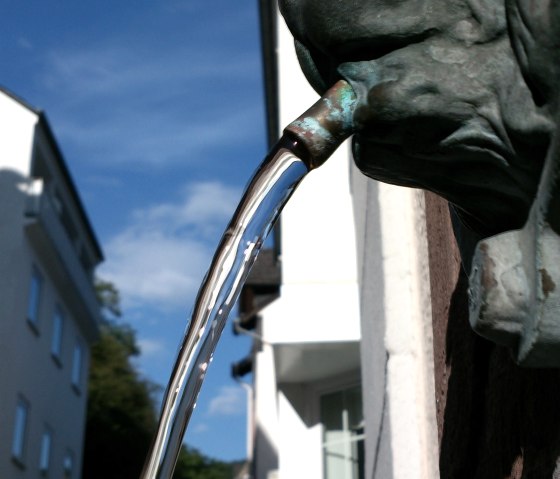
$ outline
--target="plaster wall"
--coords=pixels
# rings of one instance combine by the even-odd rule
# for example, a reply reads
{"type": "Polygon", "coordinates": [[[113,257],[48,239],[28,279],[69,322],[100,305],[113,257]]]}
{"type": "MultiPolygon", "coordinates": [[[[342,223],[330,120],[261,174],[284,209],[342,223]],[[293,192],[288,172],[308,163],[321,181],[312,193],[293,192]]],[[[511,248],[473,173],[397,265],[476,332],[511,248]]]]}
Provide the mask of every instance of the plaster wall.
{"type": "Polygon", "coordinates": [[[56,288],[41,257],[30,246],[23,229],[26,195],[17,187],[25,178],[10,172],[0,171],[0,222],[3,233],[0,237],[0,268],[3,272],[0,281],[0,380],[2,387],[0,398],[0,477],[27,478],[39,477],[39,459],[42,435],[46,426],[53,432],[53,439],[50,474],[54,477],[63,477],[63,461],[68,449],[72,451],[74,459],[74,471],[80,471],[86,403],[86,375],[89,365],[88,345],[64,301],[65,293],[56,288]],[[11,460],[11,450],[17,401],[21,396],[29,403],[29,411],[24,458],[25,469],[11,460]],[[36,327],[32,326],[26,318],[26,309],[33,264],[39,270],[44,280],[36,327]],[[60,362],[55,361],[51,355],[51,342],[53,330],[53,315],[58,304],[66,315],[64,326],[60,362]],[[73,351],[77,340],[83,347],[82,382],[79,391],[73,388],[71,378],[73,351]]]}
{"type": "Polygon", "coordinates": [[[30,170],[30,166],[33,143],[33,139],[34,127],[38,121],[37,114],[26,108],[23,108],[21,104],[12,98],[0,92],[0,167],[20,172],[26,172],[30,170]]]}
{"type": "MultiPolygon", "coordinates": [[[[348,146],[343,146],[326,164],[306,177],[284,210],[281,217],[281,255],[282,281],[280,298],[260,312],[262,319],[259,332],[262,342],[255,358],[255,421],[256,425],[254,466],[256,479],[264,479],[274,473],[279,479],[306,478],[322,478],[322,429],[318,419],[318,397],[310,392],[311,385],[318,379],[326,380],[324,368],[308,368],[305,375],[298,376],[297,383],[279,384],[278,367],[274,355],[306,353],[311,343],[314,358],[323,358],[327,361],[336,361],[336,354],[344,354],[349,343],[357,345],[360,337],[359,304],[355,248],[355,238],[349,180],[348,146]],[[330,347],[322,353],[322,346],[337,344],[341,347],[330,347]],[[281,345],[291,345],[282,350],[281,345]]],[[[318,100],[318,96],[308,85],[301,72],[295,56],[292,37],[280,18],[278,45],[280,124],[285,126],[318,100]]],[[[359,368],[359,364],[351,364],[352,372],[359,368]]]]}
{"type": "Polygon", "coordinates": [[[278,471],[278,433],[279,425],[276,380],[274,364],[274,356],[272,346],[268,344],[263,344],[259,351],[255,353],[254,366],[254,399],[253,403],[254,427],[254,436],[253,467],[254,477],[266,479],[270,471],[278,471]]]}
{"type": "MultiPolygon", "coordinates": [[[[348,145],[343,145],[324,166],[309,174],[285,209],[282,218],[282,266],[283,282],[280,299],[263,311],[263,340],[272,344],[361,340],[361,377],[366,427],[366,477],[382,479],[399,478],[431,479],[438,476],[437,453],[437,431],[434,401],[431,301],[424,199],[423,192],[379,184],[365,178],[350,163],[348,145]]],[[[315,477],[321,467],[302,475],[296,469],[303,466],[297,449],[314,458],[312,451],[320,451],[320,443],[311,441],[316,425],[297,405],[299,395],[279,390],[277,418],[279,477],[315,477]]],[[[287,125],[318,98],[300,72],[293,48],[293,39],[280,19],[278,58],[280,109],[280,124],[287,125]]],[[[311,382],[291,386],[304,389],[311,386],[311,382]]]]}
{"type": "MultiPolygon", "coordinates": [[[[360,336],[358,314],[358,297],[355,249],[355,233],[351,210],[352,206],[349,185],[348,145],[342,145],[336,153],[320,168],[309,173],[286,206],[281,217],[282,300],[275,303],[268,310],[266,339],[273,342],[347,340],[358,340],[360,336]],[[297,316],[293,311],[297,303],[297,316]]],[[[280,16],[278,39],[278,53],[280,124],[285,126],[318,100],[318,96],[311,88],[302,74],[294,52],[293,39],[280,16]]]]}
{"type": "Polygon", "coordinates": [[[560,375],[558,369],[521,368],[514,363],[509,349],[495,344],[475,334],[469,326],[467,289],[468,279],[460,264],[459,255],[451,226],[447,202],[427,192],[426,199],[428,222],[430,270],[432,289],[438,293],[432,297],[435,363],[436,400],[440,445],[440,479],[551,479],[560,477],[560,410],[558,406],[560,375]]]}
{"type": "Polygon", "coordinates": [[[282,452],[279,463],[279,479],[287,479],[300,477],[308,479],[323,479],[322,432],[321,424],[314,418],[310,407],[313,402],[310,392],[307,387],[299,385],[287,385],[278,392],[279,419],[279,447],[282,452]]]}
{"type": "MultiPolygon", "coordinates": [[[[36,248],[30,240],[29,223],[36,220],[25,217],[30,205],[29,187],[36,142],[36,114],[0,91],[0,229],[0,326],[0,478],[32,479],[46,476],[38,470],[42,437],[46,427],[52,432],[51,456],[48,477],[65,477],[63,467],[65,458],[70,450],[73,457],[73,477],[80,477],[87,391],[87,373],[89,366],[89,342],[92,335],[86,333],[78,319],[87,312],[76,308],[72,297],[71,278],[55,279],[54,268],[59,276],[63,270],[61,255],[77,255],[73,248],[58,246],[56,255],[45,256],[45,249],[36,248]],[[23,397],[29,406],[25,436],[23,462],[14,461],[11,453],[17,402],[23,397]],[[27,307],[33,266],[37,269],[43,278],[36,325],[27,320],[27,307]],[[57,360],[51,353],[54,316],[57,306],[65,315],[60,356],[57,360]],[[75,343],[82,345],[81,380],[78,389],[72,385],[72,368],[75,343]]],[[[49,155],[44,155],[45,162],[53,160],[49,155]]],[[[82,242],[89,243],[89,238],[79,237],[82,242]]],[[[63,183],[58,183],[62,190],[68,186],[63,183]]],[[[75,208],[71,203],[64,207],[75,208]]],[[[36,222],[36,228],[43,227],[36,222]]]]}
{"type": "Polygon", "coordinates": [[[372,182],[355,169],[352,175],[360,277],[362,348],[362,377],[366,423],[366,477],[379,478],[438,478],[437,455],[437,432],[434,403],[433,364],[430,289],[424,199],[423,192],[372,182]]]}
{"type": "Polygon", "coordinates": [[[339,285],[335,284],[321,285],[311,284],[309,285],[287,285],[282,287],[281,300],[274,303],[266,310],[267,327],[265,331],[265,340],[275,343],[285,343],[322,342],[336,341],[338,342],[359,341],[360,335],[360,330],[357,286],[350,284],[339,285]]]}
{"type": "MultiPolygon", "coordinates": [[[[355,283],[357,278],[354,250],[354,230],[352,218],[347,214],[351,209],[348,178],[348,147],[343,145],[324,165],[313,171],[307,176],[282,213],[282,252],[286,254],[282,258],[283,283],[287,285],[307,283],[355,283]]],[[[285,126],[297,117],[319,99],[318,95],[310,88],[300,70],[294,51],[293,38],[282,22],[279,32],[280,114],[280,124],[285,126]]]]}

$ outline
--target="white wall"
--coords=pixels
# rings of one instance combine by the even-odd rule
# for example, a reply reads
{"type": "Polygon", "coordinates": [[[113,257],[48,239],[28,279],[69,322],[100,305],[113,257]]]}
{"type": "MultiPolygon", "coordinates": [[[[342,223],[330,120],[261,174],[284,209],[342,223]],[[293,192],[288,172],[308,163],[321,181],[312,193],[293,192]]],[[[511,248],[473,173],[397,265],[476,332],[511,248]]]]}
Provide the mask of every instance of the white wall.
{"type": "MultiPolygon", "coordinates": [[[[52,264],[61,269],[61,257],[54,255],[47,256],[34,247],[30,239],[29,226],[38,222],[25,216],[29,200],[28,191],[37,115],[0,91],[0,224],[3,228],[0,239],[0,352],[0,478],[26,479],[42,477],[38,469],[42,433],[47,425],[53,432],[49,477],[63,477],[63,460],[69,447],[74,455],[74,478],[81,475],[82,450],[87,394],[87,373],[89,365],[89,344],[77,320],[77,316],[84,316],[85,311],[73,309],[68,300],[68,284],[54,281],[52,264]],[[11,457],[11,449],[17,400],[20,395],[26,398],[30,407],[27,426],[25,452],[25,468],[18,467],[11,457]],[[42,293],[39,305],[39,321],[35,328],[26,319],[32,264],[39,269],[43,277],[42,293]],[[51,346],[54,313],[58,304],[67,316],[64,324],[60,362],[51,357],[51,346]],[[72,365],[74,345],[78,339],[83,347],[82,381],[79,390],[72,387],[72,365]]],[[[65,254],[74,254],[61,248],[65,254]]]]}
{"type": "Polygon", "coordinates": [[[314,398],[306,388],[296,385],[291,387],[289,399],[284,391],[279,391],[279,415],[280,419],[279,426],[279,447],[281,452],[279,465],[280,479],[298,478],[315,479],[323,479],[322,430],[321,424],[314,420],[309,409],[314,398]],[[298,401],[306,404],[297,411],[296,406],[298,401]]]}
{"type": "Polygon", "coordinates": [[[24,107],[16,101],[0,91],[0,168],[4,169],[8,169],[25,174],[29,172],[33,144],[34,128],[38,120],[37,114],[24,107]]]}
{"type": "MultiPolygon", "coordinates": [[[[269,471],[276,464],[279,479],[309,478],[322,479],[322,431],[317,412],[307,408],[318,408],[318,398],[310,392],[314,381],[325,379],[323,370],[319,379],[312,376],[322,368],[309,368],[304,380],[294,384],[278,384],[278,365],[274,361],[274,354],[291,354],[298,358],[298,346],[304,353],[305,346],[313,343],[312,354],[321,361],[321,345],[340,344],[340,350],[335,346],[325,350],[325,361],[336,361],[336,354],[344,354],[351,342],[357,345],[360,335],[358,279],[356,260],[356,244],[349,179],[348,146],[344,144],[327,163],[309,174],[292,197],[281,216],[281,252],[282,282],[280,298],[261,311],[262,321],[261,332],[264,342],[262,349],[256,356],[255,376],[257,439],[265,442],[263,449],[272,445],[277,454],[274,458],[269,449],[259,456],[258,445],[255,458],[257,479],[265,479],[266,463],[269,471]],[[279,345],[291,345],[280,349],[279,345]]],[[[295,55],[292,38],[280,17],[279,54],[280,125],[286,126],[319,99],[318,95],[310,88],[299,67],[295,55]]],[[[352,364],[354,372],[360,364],[352,364]]]]}
{"type": "MultiPolygon", "coordinates": [[[[287,206],[282,217],[282,258],[283,276],[282,299],[268,309],[265,336],[271,342],[349,340],[362,336],[362,380],[366,421],[366,477],[382,479],[431,479],[438,476],[437,457],[437,434],[434,399],[430,287],[423,196],[420,191],[379,184],[362,176],[354,167],[349,178],[348,147],[342,147],[326,164],[308,176],[287,206]],[[293,313],[293,304],[298,304],[297,315],[293,313]],[[361,326],[356,320],[361,317],[361,326]]],[[[302,75],[293,51],[293,38],[280,19],[279,45],[280,109],[281,124],[286,125],[318,98],[302,75]]]]}
{"type": "MultiPolygon", "coordinates": [[[[279,342],[299,341],[358,340],[360,336],[358,316],[358,298],[354,224],[352,216],[348,161],[349,147],[345,144],[322,166],[308,174],[285,208],[281,216],[282,270],[283,279],[282,300],[275,303],[268,309],[267,340],[279,342]],[[293,315],[293,305],[298,305],[298,315],[293,315]]],[[[294,50],[293,39],[280,16],[279,21],[278,53],[279,65],[280,124],[285,127],[318,100],[319,96],[312,90],[300,69],[294,50]]]]}
{"type": "Polygon", "coordinates": [[[359,259],[362,333],[362,375],[366,421],[366,477],[377,479],[430,479],[438,477],[437,429],[435,416],[430,288],[424,200],[424,192],[372,182],[356,170],[353,174],[355,214],[359,239],[359,259]]]}
{"type": "Polygon", "coordinates": [[[261,351],[256,354],[254,362],[254,394],[253,409],[254,419],[254,445],[253,464],[255,472],[255,478],[261,478],[265,479],[269,471],[278,470],[278,406],[277,401],[276,378],[274,367],[274,358],[272,346],[264,344],[261,351]]]}

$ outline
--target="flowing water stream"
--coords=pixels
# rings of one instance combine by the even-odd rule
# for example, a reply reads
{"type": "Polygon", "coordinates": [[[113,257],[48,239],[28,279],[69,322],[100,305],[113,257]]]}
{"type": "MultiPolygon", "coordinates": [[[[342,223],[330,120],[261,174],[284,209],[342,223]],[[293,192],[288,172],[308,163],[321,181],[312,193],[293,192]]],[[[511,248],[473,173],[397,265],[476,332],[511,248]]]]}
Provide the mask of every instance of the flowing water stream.
{"type": "Polygon", "coordinates": [[[216,346],[231,310],[266,238],[284,206],[303,177],[313,168],[322,164],[351,132],[351,118],[355,97],[347,83],[340,81],[323,96],[314,106],[286,128],[283,136],[275,146],[253,176],[219,244],[208,272],[197,295],[191,320],[187,327],[164,397],[157,433],[141,475],[141,479],[171,479],[186,428],[196,404],[197,397],[216,346]]]}

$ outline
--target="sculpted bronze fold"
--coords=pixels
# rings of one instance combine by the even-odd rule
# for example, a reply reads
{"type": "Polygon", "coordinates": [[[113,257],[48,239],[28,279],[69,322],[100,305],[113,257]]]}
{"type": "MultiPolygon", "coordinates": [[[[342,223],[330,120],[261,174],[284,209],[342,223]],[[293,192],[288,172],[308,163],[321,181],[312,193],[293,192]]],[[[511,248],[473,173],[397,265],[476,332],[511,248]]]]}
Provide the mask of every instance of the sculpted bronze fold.
{"type": "Polygon", "coordinates": [[[312,86],[320,92],[341,76],[351,84],[358,98],[353,120],[356,129],[352,144],[355,163],[366,175],[385,182],[431,190],[449,200],[465,269],[471,271],[471,324],[476,331],[497,342],[510,346],[518,363],[536,366],[560,366],[560,195],[558,189],[558,93],[560,82],[560,2],[556,0],[405,0],[397,2],[382,0],[280,0],[280,8],[294,37],[301,66],[312,86]]]}

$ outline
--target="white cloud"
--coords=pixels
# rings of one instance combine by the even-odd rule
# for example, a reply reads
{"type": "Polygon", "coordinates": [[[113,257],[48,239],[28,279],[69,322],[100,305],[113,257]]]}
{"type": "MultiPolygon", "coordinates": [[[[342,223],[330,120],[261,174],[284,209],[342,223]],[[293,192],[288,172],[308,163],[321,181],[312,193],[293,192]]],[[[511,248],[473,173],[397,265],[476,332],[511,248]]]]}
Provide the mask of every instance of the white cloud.
{"type": "Polygon", "coordinates": [[[183,188],[181,201],[174,203],[163,203],[141,210],[134,211],[133,215],[136,222],[143,224],[157,225],[161,228],[175,230],[188,225],[193,225],[207,231],[209,227],[214,227],[216,223],[225,225],[225,220],[229,219],[233,211],[233,206],[240,200],[240,192],[235,188],[228,187],[217,181],[209,181],[187,185],[183,188]]]}
{"type": "Polygon", "coordinates": [[[213,398],[209,403],[208,412],[211,415],[224,415],[228,416],[233,415],[239,415],[244,413],[246,406],[246,393],[241,387],[235,386],[222,386],[219,391],[218,395],[213,398]]]}
{"type": "Polygon", "coordinates": [[[152,339],[138,339],[137,343],[144,358],[145,357],[157,355],[163,351],[165,351],[165,345],[162,340],[152,339]]]}
{"type": "Polygon", "coordinates": [[[80,116],[79,112],[67,115],[57,120],[57,133],[64,138],[65,143],[86,152],[91,159],[108,167],[123,165],[167,166],[187,163],[200,165],[206,159],[223,155],[224,149],[238,147],[254,140],[255,132],[254,128],[259,128],[262,123],[262,112],[260,108],[251,105],[243,109],[232,109],[231,105],[222,109],[208,105],[204,114],[192,115],[188,111],[196,109],[186,107],[182,113],[178,113],[172,108],[151,109],[151,105],[137,104],[132,109],[130,104],[119,112],[104,111],[100,118],[80,123],[72,120],[72,115],[80,116]]]}
{"type": "Polygon", "coordinates": [[[225,148],[238,147],[252,140],[263,119],[263,110],[258,102],[246,100],[242,88],[238,88],[238,96],[229,95],[225,101],[221,79],[215,87],[215,96],[211,96],[207,87],[202,95],[196,93],[199,83],[208,83],[212,77],[228,79],[232,85],[245,83],[246,72],[251,72],[257,78],[257,69],[250,59],[233,59],[229,64],[195,61],[196,67],[188,69],[173,66],[176,61],[163,59],[134,62],[117,53],[114,57],[96,52],[86,52],[83,57],[80,53],[57,56],[49,79],[55,92],[72,91],[72,104],[67,104],[64,97],[60,98],[62,115],[56,119],[57,132],[67,144],[80,149],[92,158],[109,166],[127,164],[167,165],[188,162],[199,162],[206,157],[212,157],[225,148]]]}
{"type": "Polygon", "coordinates": [[[176,303],[181,301],[181,297],[185,300],[193,295],[196,284],[194,278],[200,275],[208,256],[208,251],[205,246],[189,238],[166,236],[163,232],[144,230],[138,231],[136,227],[132,227],[112,239],[106,247],[108,260],[105,274],[112,281],[117,284],[122,293],[125,300],[133,300],[137,303],[148,302],[163,302],[171,301],[176,303]]]}
{"type": "Polygon", "coordinates": [[[25,50],[33,50],[33,45],[29,40],[27,37],[21,36],[17,39],[17,43],[19,47],[25,50]]]}
{"type": "Polygon", "coordinates": [[[239,190],[216,182],[186,185],[177,201],[158,204],[137,210],[132,215],[128,224],[105,245],[107,260],[101,271],[101,276],[115,283],[121,292],[125,307],[146,305],[162,309],[179,306],[186,306],[195,296],[204,273],[208,267],[212,253],[239,197],[239,190]]]}
{"type": "Polygon", "coordinates": [[[70,47],[50,52],[46,59],[42,82],[48,86],[57,106],[49,112],[56,112],[56,132],[65,144],[79,149],[82,158],[112,166],[126,164],[170,165],[180,162],[200,163],[202,158],[217,154],[220,148],[235,147],[254,141],[255,131],[262,135],[263,112],[260,102],[255,100],[260,94],[260,66],[258,56],[251,52],[235,50],[228,52],[228,45],[210,44],[201,49],[199,45],[179,44],[165,50],[156,49],[146,44],[135,44],[133,48],[126,42],[113,39],[80,48],[70,47]]]}
{"type": "Polygon", "coordinates": [[[129,45],[120,45],[113,43],[109,45],[94,45],[89,48],[51,51],[47,59],[48,70],[45,78],[51,88],[66,88],[72,92],[73,101],[80,102],[99,94],[130,97],[140,90],[147,91],[153,88],[159,88],[164,82],[168,88],[159,92],[160,98],[166,98],[169,92],[179,88],[183,90],[188,86],[195,86],[198,82],[207,81],[223,74],[230,80],[245,80],[258,65],[258,59],[248,55],[240,56],[239,51],[227,58],[225,62],[219,49],[209,46],[203,50],[194,46],[184,45],[165,51],[151,51],[141,47],[132,51],[129,45]]]}
{"type": "Polygon", "coordinates": [[[197,434],[201,434],[206,432],[209,430],[209,426],[207,424],[203,423],[199,423],[195,425],[194,426],[194,427],[189,431],[197,434]]]}

